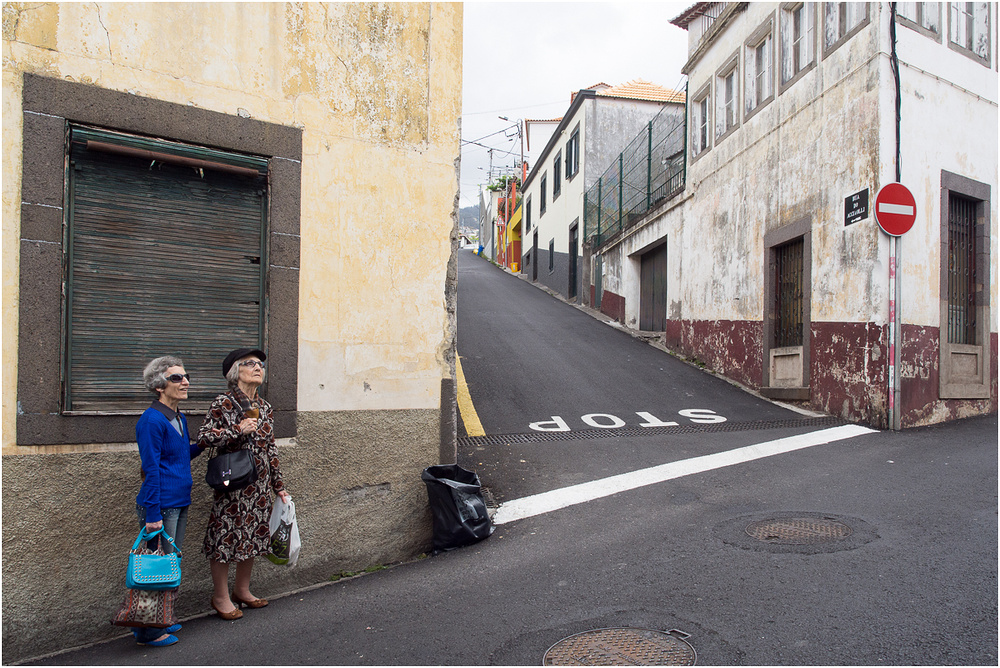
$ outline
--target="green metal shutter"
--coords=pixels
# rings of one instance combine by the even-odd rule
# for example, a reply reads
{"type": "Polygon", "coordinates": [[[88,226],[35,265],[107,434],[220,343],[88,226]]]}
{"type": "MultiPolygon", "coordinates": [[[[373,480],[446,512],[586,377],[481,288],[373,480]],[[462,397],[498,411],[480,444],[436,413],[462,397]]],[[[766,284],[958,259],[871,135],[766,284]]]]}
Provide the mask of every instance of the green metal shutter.
{"type": "Polygon", "coordinates": [[[267,192],[267,159],[72,126],[69,163],[64,390],[64,412],[129,412],[144,409],[153,396],[142,387],[142,370],[150,359],[171,353],[182,358],[192,381],[186,410],[202,409],[227,386],[221,375],[221,361],[229,350],[242,346],[264,347],[267,192]]]}

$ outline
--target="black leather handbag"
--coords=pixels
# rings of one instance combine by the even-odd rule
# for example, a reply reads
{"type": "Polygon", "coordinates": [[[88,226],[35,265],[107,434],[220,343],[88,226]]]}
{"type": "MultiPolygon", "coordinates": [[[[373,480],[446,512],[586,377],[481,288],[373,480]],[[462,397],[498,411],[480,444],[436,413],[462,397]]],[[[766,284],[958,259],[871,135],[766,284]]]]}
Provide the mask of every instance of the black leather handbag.
{"type": "Polygon", "coordinates": [[[255,482],[257,478],[257,472],[252,455],[249,450],[242,449],[229,452],[223,452],[211,458],[208,463],[205,479],[208,485],[219,492],[228,492],[241,489],[255,482]]]}

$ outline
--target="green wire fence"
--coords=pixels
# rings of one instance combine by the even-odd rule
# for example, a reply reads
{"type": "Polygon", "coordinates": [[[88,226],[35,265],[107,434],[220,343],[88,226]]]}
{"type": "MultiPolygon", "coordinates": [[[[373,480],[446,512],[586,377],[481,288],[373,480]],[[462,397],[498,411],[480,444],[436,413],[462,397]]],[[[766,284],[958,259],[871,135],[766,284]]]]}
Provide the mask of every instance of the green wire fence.
{"type": "Polygon", "coordinates": [[[678,119],[674,109],[665,106],[620,154],[616,160],[584,195],[584,235],[595,249],[616,235],[632,226],[654,207],[683,191],[685,180],[686,118],[678,119]]]}

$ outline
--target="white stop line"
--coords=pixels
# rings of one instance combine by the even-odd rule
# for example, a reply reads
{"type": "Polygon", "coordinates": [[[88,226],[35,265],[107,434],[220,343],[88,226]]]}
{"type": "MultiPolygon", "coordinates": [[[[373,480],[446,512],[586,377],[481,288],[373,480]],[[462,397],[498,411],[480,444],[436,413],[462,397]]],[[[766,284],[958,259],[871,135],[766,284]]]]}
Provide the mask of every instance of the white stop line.
{"type": "Polygon", "coordinates": [[[719,453],[697,457],[631,472],[517,499],[501,504],[493,518],[493,523],[499,525],[557,510],[634,489],[677,478],[854,437],[876,432],[871,429],[857,425],[846,425],[757,444],[719,453]]]}

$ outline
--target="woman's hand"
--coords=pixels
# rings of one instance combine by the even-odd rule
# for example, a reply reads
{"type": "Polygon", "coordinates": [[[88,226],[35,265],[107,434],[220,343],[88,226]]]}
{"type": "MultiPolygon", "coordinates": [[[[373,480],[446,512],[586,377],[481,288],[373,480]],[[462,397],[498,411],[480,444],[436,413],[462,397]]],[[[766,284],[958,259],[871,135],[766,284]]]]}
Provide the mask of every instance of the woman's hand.
{"type": "Polygon", "coordinates": [[[287,503],[291,501],[291,496],[286,490],[282,489],[276,493],[278,497],[280,497],[283,502],[287,503]]]}
{"type": "Polygon", "coordinates": [[[254,418],[246,418],[237,424],[239,431],[243,434],[247,434],[252,432],[256,430],[258,421],[254,418]]]}
{"type": "Polygon", "coordinates": [[[147,522],[145,525],[147,533],[151,533],[162,528],[163,524],[162,520],[153,523],[147,522]]]}

